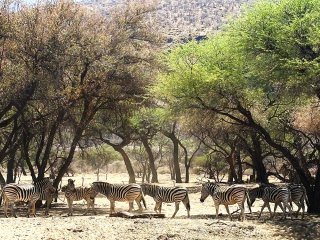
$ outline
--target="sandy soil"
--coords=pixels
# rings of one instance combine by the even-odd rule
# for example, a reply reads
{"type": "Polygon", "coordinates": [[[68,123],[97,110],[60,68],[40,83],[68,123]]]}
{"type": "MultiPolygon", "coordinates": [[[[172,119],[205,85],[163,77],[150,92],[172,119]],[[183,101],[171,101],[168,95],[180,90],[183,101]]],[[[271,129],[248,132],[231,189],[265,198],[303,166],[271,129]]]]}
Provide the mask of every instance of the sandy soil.
{"type": "MultiPolygon", "coordinates": [[[[58,202],[53,204],[49,217],[45,217],[43,208],[38,210],[36,218],[26,218],[26,207],[18,207],[18,218],[4,218],[2,206],[0,212],[0,239],[7,239],[128,239],[152,239],[163,240],[168,239],[172,240],[185,239],[253,239],[320,239],[320,216],[307,215],[303,221],[299,219],[289,220],[281,220],[280,213],[273,220],[269,220],[269,214],[266,209],[259,221],[257,217],[263,201],[254,202],[253,214],[249,214],[246,208],[247,221],[241,222],[237,221],[238,212],[233,214],[234,219],[230,222],[224,209],[221,205],[219,220],[215,219],[215,212],[212,199],[208,198],[203,204],[199,202],[201,185],[195,183],[196,179],[194,175],[190,184],[178,184],[190,188],[191,218],[186,218],[187,213],[182,203],[175,219],[170,218],[174,211],[174,204],[163,204],[163,210],[167,218],[161,219],[152,218],[142,219],[129,219],[114,217],[109,217],[109,202],[103,195],[98,195],[96,200],[97,216],[91,213],[87,216],[82,215],[86,206],[84,201],[77,202],[74,206],[74,216],[68,218],[66,203],[62,193],[59,197],[58,202]]],[[[82,186],[82,177],[84,180],[84,185],[88,185],[97,179],[94,175],[75,176],[77,186],[82,186]]],[[[127,181],[127,174],[113,174],[108,176],[108,182],[119,183],[127,181]]],[[[128,203],[116,202],[116,211],[124,211],[128,209],[128,203]]],[[[173,186],[172,181],[167,181],[169,175],[160,175],[160,182],[167,186],[173,186]]],[[[153,199],[146,196],[147,205],[148,209],[144,212],[152,212],[154,205],[153,199]]],[[[233,205],[230,209],[232,213],[238,209],[233,205]]],[[[100,177],[101,182],[106,178],[105,178],[100,177]]]]}

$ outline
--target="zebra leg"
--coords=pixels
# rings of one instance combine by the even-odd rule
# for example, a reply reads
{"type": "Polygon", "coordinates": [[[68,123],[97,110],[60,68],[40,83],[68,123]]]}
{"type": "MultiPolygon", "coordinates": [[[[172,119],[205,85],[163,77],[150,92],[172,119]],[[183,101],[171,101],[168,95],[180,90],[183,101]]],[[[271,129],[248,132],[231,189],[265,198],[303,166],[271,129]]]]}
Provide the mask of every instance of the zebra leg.
{"type": "Polygon", "coordinates": [[[4,214],[7,219],[8,217],[7,211],[8,209],[9,203],[5,198],[4,200],[4,214]]]}
{"type": "Polygon", "coordinates": [[[172,217],[173,218],[174,218],[179,209],[179,205],[180,203],[179,202],[175,202],[175,211],[172,217]]]}
{"type": "Polygon", "coordinates": [[[278,207],[278,204],[281,209],[283,213],[283,218],[286,219],[286,207],[285,202],[283,206],[281,202],[278,203],[275,203],[275,207],[274,214],[275,216],[275,212],[277,205],[278,207]]]}
{"type": "Polygon", "coordinates": [[[85,199],[87,203],[87,207],[84,214],[83,213],[84,216],[87,215],[89,209],[91,204],[91,202],[90,198],[87,198],[85,199]]]}
{"type": "Polygon", "coordinates": [[[114,211],[115,213],[115,201],[111,200],[110,201],[110,213],[111,215],[114,211]]]}
{"type": "Polygon", "coordinates": [[[161,213],[161,204],[163,203],[159,202],[156,202],[154,210],[157,214],[159,209],[160,213],[161,213]]]}
{"type": "Polygon", "coordinates": [[[32,214],[35,218],[36,216],[36,208],[35,207],[36,201],[32,201],[31,205],[32,207],[32,214]]]}
{"type": "Polygon", "coordinates": [[[240,221],[244,221],[245,219],[244,207],[244,203],[240,204],[238,204],[239,207],[241,211],[240,210],[239,219],[240,221]]]}
{"type": "Polygon", "coordinates": [[[52,196],[51,198],[50,196],[46,202],[46,207],[45,214],[46,216],[49,215],[49,208],[53,200],[52,196]]]}
{"type": "Polygon", "coordinates": [[[95,209],[95,198],[91,199],[91,204],[94,215],[97,215],[97,213],[95,209]]]}
{"type": "MultiPolygon", "coordinates": [[[[305,209],[304,200],[302,197],[300,204],[302,208],[302,219],[304,219],[305,209]]],[[[297,213],[297,218],[298,216],[298,211],[297,213]]]]}
{"type": "Polygon", "coordinates": [[[271,203],[267,202],[267,206],[270,214],[270,219],[274,218],[273,217],[271,209],[270,204],[271,203]]]}
{"type": "Polygon", "coordinates": [[[133,205],[133,201],[130,201],[129,204],[129,208],[128,212],[132,212],[133,208],[134,209],[133,205]]]}
{"type": "MultiPolygon", "coordinates": [[[[287,203],[289,202],[284,202],[284,209],[288,208],[289,209],[289,213],[292,220],[293,219],[292,210],[289,204],[287,203]]],[[[285,214],[285,211],[284,212],[285,214]]]]}
{"type": "Polygon", "coordinates": [[[185,206],[187,210],[188,217],[190,217],[190,205],[189,198],[187,197],[182,201],[185,206]]]}
{"type": "Polygon", "coordinates": [[[14,203],[11,203],[11,209],[12,215],[16,218],[17,218],[16,211],[15,213],[14,203]]]}
{"type": "Polygon", "coordinates": [[[68,216],[72,216],[73,214],[73,208],[72,203],[73,201],[69,198],[67,199],[69,211],[68,212],[68,216]]]}
{"type": "Polygon", "coordinates": [[[265,201],[261,209],[260,213],[258,217],[258,220],[260,218],[263,211],[267,204],[265,201]]]}
{"type": "Polygon", "coordinates": [[[216,203],[215,202],[216,215],[216,219],[218,219],[219,207],[220,204],[216,203]]]}
{"type": "Polygon", "coordinates": [[[224,204],[225,207],[230,219],[230,221],[232,221],[232,217],[230,213],[229,208],[227,204],[224,204]]]}
{"type": "Polygon", "coordinates": [[[141,203],[141,198],[138,198],[135,200],[139,208],[138,212],[140,212],[140,214],[143,210],[141,203]]]}
{"type": "Polygon", "coordinates": [[[302,212],[303,212],[302,215],[304,214],[304,209],[303,210],[302,207],[303,205],[303,209],[304,207],[303,201],[300,200],[302,199],[298,200],[297,202],[293,202],[298,206],[298,210],[296,212],[296,217],[297,219],[300,211],[302,208],[302,212]]]}

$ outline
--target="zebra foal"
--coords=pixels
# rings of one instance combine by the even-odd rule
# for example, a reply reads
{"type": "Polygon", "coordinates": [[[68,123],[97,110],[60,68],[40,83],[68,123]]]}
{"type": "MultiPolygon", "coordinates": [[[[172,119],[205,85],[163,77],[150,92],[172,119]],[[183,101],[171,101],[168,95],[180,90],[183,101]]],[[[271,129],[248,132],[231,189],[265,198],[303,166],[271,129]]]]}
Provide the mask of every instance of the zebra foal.
{"type": "Polygon", "coordinates": [[[65,196],[67,199],[69,211],[68,212],[68,216],[72,216],[73,214],[73,201],[79,201],[83,199],[86,200],[87,204],[87,208],[84,214],[85,215],[87,214],[90,207],[91,207],[95,215],[97,213],[96,212],[94,208],[94,202],[95,198],[98,193],[92,188],[82,187],[76,188],[74,183],[75,181],[76,180],[68,179],[68,183],[67,185],[62,187],[61,191],[65,193],[65,196]]]}
{"type": "Polygon", "coordinates": [[[154,210],[157,212],[161,213],[162,204],[163,202],[170,203],[175,203],[175,211],[173,215],[172,214],[172,218],[174,218],[179,209],[179,205],[182,201],[187,210],[188,217],[190,217],[190,203],[188,195],[188,192],[186,188],[178,187],[163,187],[151,184],[142,184],[141,186],[144,193],[146,195],[152,196],[155,202],[156,202],[154,210]]]}
{"type": "Polygon", "coordinates": [[[28,202],[28,212],[27,216],[29,217],[31,213],[35,218],[35,205],[36,201],[40,199],[42,196],[46,196],[56,191],[52,184],[52,179],[46,178],[32,184],[17,184],[13,183],[5,185],[3,188],[2,194],[4,203],[4,213],[7,218],[8,216],[7,210],[10,204],[11,206],[11,212],[14,217],[17,217],[15,211],[14,207],[13,205],[18,202],[28,202]]]}
{"type": "Polygon", "coordinates": [[[96,191],[106,196],[110,202],[110,214],[111,214],[116,211],[115,210],[115,201],[124,201],[129,202],[129,211],[130,213],[133,209],[133,203],[135,200],[139,208],[139,211],[142,212],[142,206],[140,202],[141,202],[141,200],[146,208],[146,205],[143,193],[141,188],[140,185],[136,184],[112,184],[105,182],[93,182],[92,184],[92,188],[96,191]]]}
{"type": "Polygon", "coordinates": [[[286,208],[288,208],[290,213],[291,218],[292,220],[292,211],[290,206],[289,203],[291,200],[291,195],[290,190],[286,187],[265,187],[263,193],[262,199],[264,202],[259,215],[258,218],[260,218],[264,208],[267,206],[270,213],[270,218],[273,218],[275,214],[275,211],[278,205],[279,205],[283,212],[284,216],[285,219],[286,217],[286,208]],[[274,209],[274,213],[273,215],[270,206],[269,202],[275,203],[274,209]],[[282,206],[283,203],[283,208],[282,206]]]}
{"type": "Polygon", "coordinates": [[[230,220],[232,220],[232,217],[229,210],[229,205],[238,204],[239,208],[240,208],[241,212],[239,216],[239,220],[243,221],[245,219],[244,208],[244,203],[247,197],[247,201],[250,202],[249,196],[246,188],[241,186],[230,186],[220,185],[215,183],[207,182],[202,185],[201,195],[200,202],[204,202],[206,198],[210,195],[212,196],[215,205],[216,213],[216,218],[218,218],[219,209],[219,205],[224,205],[229,216],[230,220]]]}

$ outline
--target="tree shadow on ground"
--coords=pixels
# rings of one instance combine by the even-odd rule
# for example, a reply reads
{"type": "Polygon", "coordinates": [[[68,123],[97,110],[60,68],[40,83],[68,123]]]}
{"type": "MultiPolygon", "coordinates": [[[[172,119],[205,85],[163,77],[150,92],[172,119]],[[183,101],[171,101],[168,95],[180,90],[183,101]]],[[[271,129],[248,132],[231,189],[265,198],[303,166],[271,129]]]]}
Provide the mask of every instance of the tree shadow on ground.
{"type": "Polygon", "coordinates": [[[311,214],[305,215],[306,216],[302,220],[300,215],[299,218],[293,218],[293,220],[289,219],[283,219],[282,220],[280,216],[276,216],[274,220],[267,220],[269,224],[275,225],[279,231],[273,236],[280,237],[286,236],[287,238],[294,239],[310,239],[314,240],[316,239],[320,239],[320,216],[318,215],[309,215],[311,214]]]}

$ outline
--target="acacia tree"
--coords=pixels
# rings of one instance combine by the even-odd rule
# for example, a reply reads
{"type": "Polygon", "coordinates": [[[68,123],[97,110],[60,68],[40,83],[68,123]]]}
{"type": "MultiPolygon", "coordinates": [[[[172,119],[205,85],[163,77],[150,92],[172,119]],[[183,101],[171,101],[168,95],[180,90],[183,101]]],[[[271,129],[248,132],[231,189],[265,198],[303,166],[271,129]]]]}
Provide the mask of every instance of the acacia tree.
{"type": "MultiPolygon", "coordinates": [[[[267,1],[257,4],[227,29],[214,37],[210,40],[201,44],[190,43],[189,45],[174,50],[167,56],[171,71],[162,76],[159,83],[154,89],[173,104],[177,104],[182,107],[208,110],[220,115],[225,121],[245,127],[259,134],[268,145],[287,159],[295,170],[306,190],[310,201],[309,212],[320,212],[320,207],[318,203],[320,199],[320,169],[318,161],[318,169],[314,178],[300,160],[292,146],[297,135],[297,131],[289,131],[289,128],[294,128],[295,112],[301,106],[311,101],[319,101],[319,82],[318,78],[319,70],[317,62],[319,55],[318,49],[320,29],[318,24],[320,20],[320,5],[319,1],[296,0],[292,1],[283,0],[274,2],[267,1]]],[[[319,140],[316,135],[302,133],[303,138],[309,138],[315,144],[319,140]]],[[[319,156],[319,149],[310,143],[309,147],[313,149],[315,155],[319,156]]],[[[309,152],[303,151],[304,157],[309,152]]]]}
{"type": "MultiPolygon", "coordinates": [[[[133,104],[139,101],[145,85],[152,74],[154,59],[153,52],[159,41],[158,36],[145,19],[149,12],[154,10],[155,6],[149,3],[132,1],[113,11],[106,17],[98,12],[69,1],[44,2],[31,6],[24,6],[8,13],[10,22],[13,26],[10,35],[10,44],[0,45],[5,47],[5,61],[1,60],[1,75],[3,90],[7,85],[13,90],[10,94],[2,95],[0,123],[3,130],[0,135],[6,141],[1,141],[1,160],[6,158],[13,160],[21,156],[25,159],[34,181],[43,178],[51,158],[61,158],[61,165],[55,183],[56,187],[70,165],[77,148],[87,128],[94,122],[97,112],[111,110],[126,101],[133,104]]],[[[1,24],[1,40],[6,35],[1,24]]],[[[12,160],[8,165],[9,169],[14,168],[12,160]]]]}

